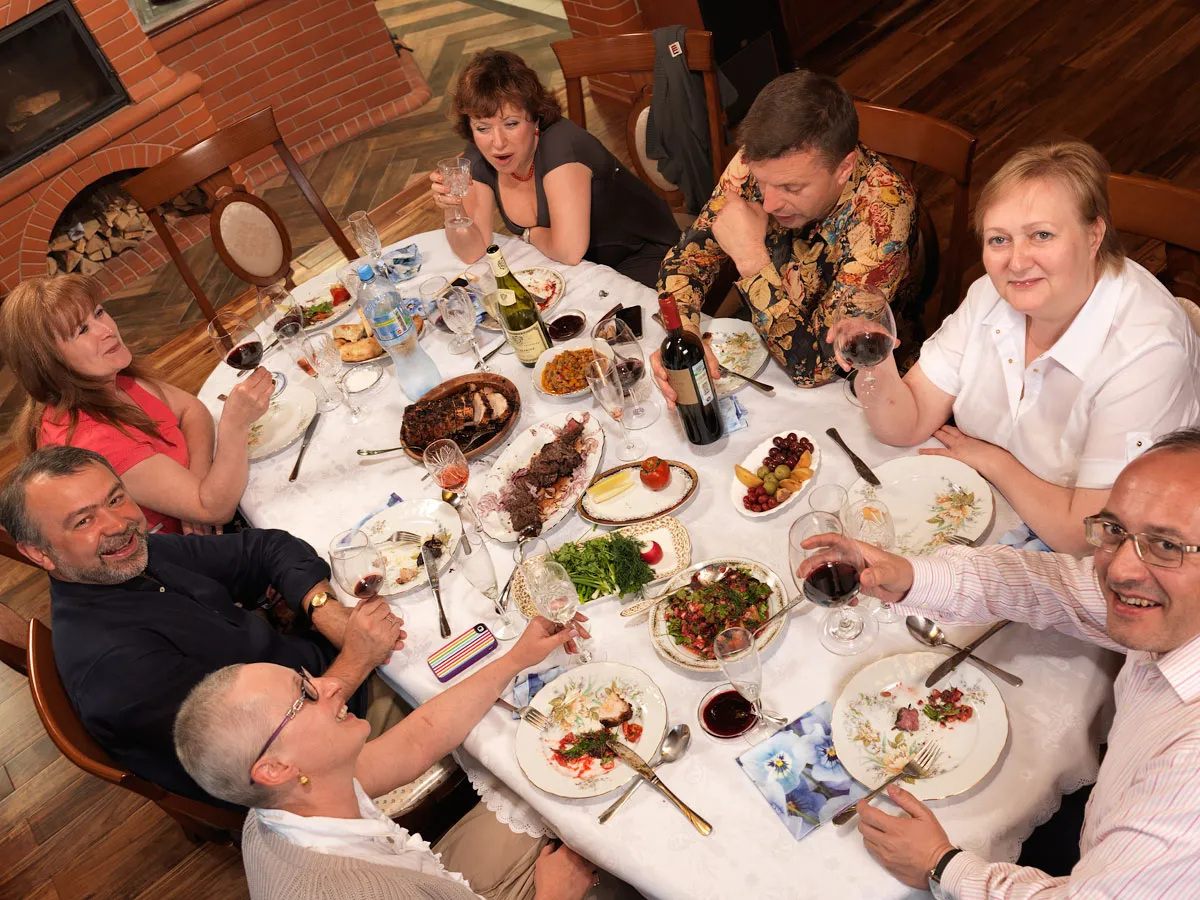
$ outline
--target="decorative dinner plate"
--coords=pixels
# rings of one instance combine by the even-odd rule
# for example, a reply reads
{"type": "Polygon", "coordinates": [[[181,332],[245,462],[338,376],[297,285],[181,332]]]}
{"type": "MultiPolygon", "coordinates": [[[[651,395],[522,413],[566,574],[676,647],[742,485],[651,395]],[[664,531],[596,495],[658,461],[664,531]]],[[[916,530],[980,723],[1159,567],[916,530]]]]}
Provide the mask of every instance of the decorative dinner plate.
{"type": "MultiPolygon", "coordinates": [[[[663,551],[663,558],[651,566],[655,580],[671,577],[689,565],[691,560],[691,541],[687,530],[676,518],[669,516],[619,529],[618,533],[643,542],[657,541],[663,551]]],[[[512,596],[521,612],[529,619],[538,614],[530,595],[522,570],[519,566],[514,573],[511,590],[512,596]]],[[[605,536],[607,532],[594,534],[579,540],[590,540],[605,536]]]]}
{"type": "MultiPolygon", "coordinates": [[[[709,336],[709,343],[719,363],[734,372],[751,377],[757,376],[767,364],[770,355],[754,326],[748,322],[731,318],[719,318],[701,322],[702,333],[709,336]]],[[[724,375],[714,380],[714,385],[719,396],[725,396],[734,393],[746,385],[745,380],[724,375]]]]}
{"type": "MultiPolygon", "coordinates": [[[[534,388],[545,397],[552,399],[574,399],[590,396],[591,390],[585,380],[582,388],[566,393],[553,393],[546,390],[543,384],[543,378],[545,370],[552,360],[564,352],[588,349],[597,350],[590,337],[582,337],[554,344],[542,352],[538,358],[533,369],[532,380],[534,388]]],[[[605,345],[598,348],[600,353],[611,358],[613,350],[605,345]]]]}
{"type": "Polygon", "coordinates": [[[317,411],[317,402],[314,394],[302,385],[291,385],[271,400],[267,411],[250,426],[247,444],[250,462],[258,461],[281,451],[300,439],[317,411]]]}
{"type": "Polygon", "coordinates": [[[698,474],[692,467],[682,462],[664,459],[671,472],[669,483],[659,491],[653,491],[643,485],[639,476],[641,461],[622,464],[597,475],[594,484],[622,470],[632,469],[634,473],[634,486],[606,502],[597,502],[584,493],[577,502],[577,511],[584,520],[603,526],[621,526],[651,521],[679,509],[692,497],[698,486],[698,474]]]}
{"type": "Polygon", "coordinates": [[[551,795],[572,799],[596,797],[620,788],[637,776],[629,766],[613,758],[603,762],[590,757],[568,762],[558,751],[571,743],[567,736],[600,730],[599,709],[606,702],[624,701],[632,707],[632,720],[610,729],[614,736],[649,762],[665,737],[668,721],[667,706],[661,690],[645,672],[632,666],[613,662],[595,662],[570,669],[542,688],[531,700],[531,705],[551,720],[546,731],[539,731],[524,721],[518,723],[515,743],[517,760],[522,770],[535,786],[551,795]]]}
{"type": "Polygon", "coordinates": [[[773,442],[776,437],[784,437],[794,432],[798,438],[807,438],[813,446],[809,467],[814,474],[804,481],[802,487],[774,509],[758,512],[746,509],[742,500],[747,496],[748,488],[735,475],[731,475],[731,500],[735,509],[746,518],[756,519],[772,517],[786,509],[793,508],[796,500],[808,491],[820,466],[821,453],[819,444],[811,434],[801,430],[789,429],[767,437],[738,464],[754,473],[763,465],[763,460],[774,445],[773,442]]]}
{"type": "Polygon", "coordinates": [[[603,455],[604,431],[598,420],[590,412],[568,411],[551,416],[516,434],[484,478],[480,495],[472,504],[485,532],[493,539],[504,542],[516,542],[519,538],[503,505],[503,500],[510,488],[512,479],[517,472],[527,468],[537,452],[562,432],[568,420],[573,419],[582,422],[583,430],[579,445],[583,461],[557,489],[557,493],[543,502],[542,535],[559,523],[570,511],[594,476],[603,455]]]}
{"type": "Polygon", "coordinates": [[[407,593],[427,583],[428,579],[424,566],[418,566],[417,561],[420,556],[420,544],[409,542],[392,542],[388,539],[397,531],[402,530],[420,535],[422,539],[437,537],[446,545],[438,562],[438,571],[440,575],[449,568],[457,552],[462,533],[462,524],[459,515],[449,504],[437,499],[424,498],[405,501],[385,509],[362,525],[360,529],[377,545],[388,562],[380,595],[389,596],[407,593]]]}
{"type": "MultiPolygon", "coordinates": [[[[763,564],[743,558],[721,557],[694,564],[672,577],[660,594],[664,596],[688,584],[694,573],[708,565],[728,565],[746,570],[752,576],[769,585],[773,589],[768,601],[768,612],[772,615],[781,610],[787,602],[787,589],[777,574],[763,564]]],[[[719,663],[714,659],[703,659],[694,652],[677,644],[668,632],[666,614],[669,603],[663,602],[655,605],[648,618],[650,637],[655,650],[667,661],[684,668],[696,671],[720,671],[719,663]]],[[[758,648],[763,649],[770,645],[780,633],[786,616],[770,625],[758,638],[758,648]]]]}
{"type": "Polygon", "coordinates": [[[544,313],[555,307],[565,295],[566,288],[564,276],[556,270],[546,267],[533,267],[512,272],[517,278],[534,296],[540,312],[544,313]]]}
{"type": "Polygon", "coordinates": [[[929,740],[937,743],[941,751],[931,776],[903,786],[922,801],[939,799],[966,791],[981,781],[994,766],[1008,738],[1008,720],[1004,701],[993,681],[967,660],[935,688],[944,692],[957,689],[963,692],[955,707],[970,706],[971,712],[965,721],[937,722],[925,712],[932,690],[924,686],[925,679],[947,656],[929,650],[887,657],[866,667],[852,678],[835,704],[831,734],[838,758],[852,777],[872,788],[899,770],[929,740]]]}
{"type": "Polygon", "coordinates": [[[990,525],[994,511],[992,491],[987,481],[973,469],[960,461],[940,456],[913,456],[894,459],[872,468],[882,484],[874,489],[860,478],[849,489],[849,502],[870,497],[885,501],[893,519],[898,553],[911,556],[931,553],[945,545],[950,537],[957,535],[974,542],[983,536],[990,525]]]}

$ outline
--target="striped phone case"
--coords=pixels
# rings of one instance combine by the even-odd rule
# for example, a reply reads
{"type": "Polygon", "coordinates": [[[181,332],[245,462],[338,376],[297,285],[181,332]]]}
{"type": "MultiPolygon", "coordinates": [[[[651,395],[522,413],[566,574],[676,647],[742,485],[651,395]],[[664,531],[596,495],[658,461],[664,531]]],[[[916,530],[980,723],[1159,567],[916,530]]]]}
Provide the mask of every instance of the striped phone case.
{"type": "Polygon", "coordinates": [[[451,679],[493,651],[497,646],[497,640],[485,624],[479,623],[469,630],[458,636],[429,656],[428,662],[435,677],[443,683],[451,679]]]}

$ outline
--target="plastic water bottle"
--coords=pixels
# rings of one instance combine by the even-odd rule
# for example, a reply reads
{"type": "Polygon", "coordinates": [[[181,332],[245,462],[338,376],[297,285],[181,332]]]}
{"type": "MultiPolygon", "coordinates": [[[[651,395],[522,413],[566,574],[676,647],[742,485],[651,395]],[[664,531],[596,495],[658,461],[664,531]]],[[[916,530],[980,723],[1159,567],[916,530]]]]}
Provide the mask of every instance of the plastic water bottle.
{"type": "Polygon", "coordinates": [[[419,344],[415,325],[402,300],[389,281],[378,277],[371,265],[364,264],[357,271],[363,286],[360,295],[362,309],[374,332],[376,339],[393,360],[397,377],[406,396],[413,402],[443,380],[436,365],[419,344]]]}

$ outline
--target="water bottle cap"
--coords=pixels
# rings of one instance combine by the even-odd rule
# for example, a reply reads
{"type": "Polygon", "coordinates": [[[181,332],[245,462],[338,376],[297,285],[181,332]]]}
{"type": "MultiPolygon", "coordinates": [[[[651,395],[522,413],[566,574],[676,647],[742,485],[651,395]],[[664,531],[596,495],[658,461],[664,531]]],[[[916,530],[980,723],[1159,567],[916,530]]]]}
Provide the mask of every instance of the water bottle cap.
{"type": "Polygon", "coordinates": [[[371,280],[375,277],[375,273],[371,265],[367,264],[363,264],[357,271],[358,276],[363,283],[367,282],[371,280]]]}

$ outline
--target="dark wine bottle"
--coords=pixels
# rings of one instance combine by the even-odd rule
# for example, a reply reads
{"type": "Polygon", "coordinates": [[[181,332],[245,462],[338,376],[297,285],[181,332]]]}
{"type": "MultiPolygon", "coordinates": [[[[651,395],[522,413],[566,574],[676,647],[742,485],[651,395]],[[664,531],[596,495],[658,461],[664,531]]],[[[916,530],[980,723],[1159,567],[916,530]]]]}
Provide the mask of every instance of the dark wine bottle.
{"type": "Polygon", "coordinates": [[[706,445],[719,439],[724,432],[716,393],[706,366],[703,342],[699,336],[683,329],[674,297],[664,292],[659,299],[662,322],[668,333],[661,346],[661,357],[669,383],[676,394],[676,409],[690,443],[698,445],[706,445]]]}

